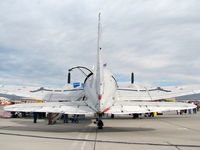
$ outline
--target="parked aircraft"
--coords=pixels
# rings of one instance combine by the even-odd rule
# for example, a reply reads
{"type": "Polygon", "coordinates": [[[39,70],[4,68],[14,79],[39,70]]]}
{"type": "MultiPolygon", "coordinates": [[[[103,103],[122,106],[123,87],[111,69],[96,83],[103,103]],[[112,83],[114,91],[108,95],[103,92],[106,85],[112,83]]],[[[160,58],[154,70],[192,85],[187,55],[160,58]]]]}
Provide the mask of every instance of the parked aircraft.
{"type": "Polygon", "coordinates": [[[9,105],[13,104],[9,99],[4,97],[0,97],[0,105],[9,105]]]}
{"type": "MultiPolygon", "coordinates": [[[[13,105],[4,107],[5,111],[24,112],[43,112],[52,113],[75,114],[96,114],[97,118],[97,125],[100,130],[103,126],[102,115],[107,114],[136,114],[158,112],[177,110],[190,109],[197,107],[192,104],[185,103],[171,102],[155,102],[155,100],[168,98],[196,93],[200,93],[200,90],[186,90],[172,89],[168,90],[160,88],[139,88],[135,86],[124,88],[119,88],[118,84],[115,79],[112,73],[103,65],[102,52],[103,48],[102,47],[101,24],[100,15],[99,13],[98,28],[98,40],[97,57],[97,61],[96,68],[92,70],[88,69],[89,68],[79,66],[75,68],[85,69],[89,72],[85,79],[83,88],[74,88],[68,87],[65,89],[54,90],[46,88],[41,88],[37,90],[33,90],[28,93],[30,94],[24,93],[23,94],[28,97],[34,97],[38,99],[38,96],[47,102],[42,103],[20,104],[13,105]],[[44,92],[41,97],[41,93],[37,95],[40,92],[44,92]],[[58,101],[61,100],[62,102],[58,101]]],[[[68,79],[68,83],[70,83],[70,78],[71,76],[69,72],[68,79]]],[[[16,95],[20,95],[19,91],[16,95]]],[[[71,71],[73,68],[68,71],[71,71]]]]}

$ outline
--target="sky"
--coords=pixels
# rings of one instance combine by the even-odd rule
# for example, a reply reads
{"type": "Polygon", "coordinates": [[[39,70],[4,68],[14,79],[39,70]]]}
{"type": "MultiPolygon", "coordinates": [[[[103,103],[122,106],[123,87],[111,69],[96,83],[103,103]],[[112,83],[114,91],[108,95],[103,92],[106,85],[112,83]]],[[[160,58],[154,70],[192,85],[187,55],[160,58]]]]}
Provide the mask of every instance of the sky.
{"type": "MultiPolygon", "coordinates": [[[[67,81],[67,73],[69,68],[79,65],[91,68],[96,65],[98,12],[101,12],[102,19],[103,53],[104,61],[119,82],[125,81],[130,82],[130,72],[135,72],[135,80],[139,83],[164,86],[167,85],[200,84],[200,1],[198,0],[98,0],[0,0],[0,84],[21,85],[34,85],[39,86],[43,85],[54,86],[63,86],[67,81]]],[[[83,80],[84,77],[79,70],[72,72],[73,81],[83,80]]]]}

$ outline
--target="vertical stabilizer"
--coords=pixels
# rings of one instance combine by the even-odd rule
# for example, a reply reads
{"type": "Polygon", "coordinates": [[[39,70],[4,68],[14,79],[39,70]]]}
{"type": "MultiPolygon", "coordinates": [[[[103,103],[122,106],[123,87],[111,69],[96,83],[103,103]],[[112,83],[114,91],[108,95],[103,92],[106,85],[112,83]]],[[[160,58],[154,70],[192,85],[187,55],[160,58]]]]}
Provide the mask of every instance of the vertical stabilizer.
{"type": "Polygon", "coordinates": [[[102,53],[102,38],[101,23],[101,13],[99,13],[98,28],[98,41],[97,45],[98,43],[97,52],[97,64],[96,77],[97,81],[96,82],[97,88],[97,92],[99,100],[101,100],[101,99],[103,92],[103,68],[102,53]]]}

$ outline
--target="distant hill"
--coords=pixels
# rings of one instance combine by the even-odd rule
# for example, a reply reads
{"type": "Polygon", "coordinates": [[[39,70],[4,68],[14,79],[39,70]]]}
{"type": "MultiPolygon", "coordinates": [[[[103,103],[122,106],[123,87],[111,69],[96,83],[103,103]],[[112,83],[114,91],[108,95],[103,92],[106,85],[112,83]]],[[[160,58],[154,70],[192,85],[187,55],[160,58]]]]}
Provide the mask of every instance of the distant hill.
{"type": "Polygon", "coordinates": [[[188,95],[184,96],[176,97],[176,100],[200,100],[200,94],[191,94],[193,95],[188,95]]]}
{"type": "Polygon", "coordinates": [[[12,100],[20,100],[21,97],[19,96],[14,95],[2,94],[0,92],[0,97],[5,97],[12,100]]]}

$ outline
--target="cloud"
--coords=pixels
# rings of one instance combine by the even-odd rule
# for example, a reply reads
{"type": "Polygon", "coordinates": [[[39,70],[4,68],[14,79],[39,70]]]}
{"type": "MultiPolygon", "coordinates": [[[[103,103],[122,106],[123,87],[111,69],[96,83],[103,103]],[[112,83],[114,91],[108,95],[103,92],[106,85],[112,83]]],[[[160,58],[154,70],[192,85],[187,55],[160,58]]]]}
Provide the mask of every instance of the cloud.
{"type": "MultiPolygon", "coordinates": [[[[154,83],[163,80],[176,83],[180,82],[184,84],[195,83],[200,84],[198,77],[200,73],[199,69],[200,63],[199,59],[200,35],[199,29],[200,25],[199,6],[200,2],[197,0],[184,0],[180,1],[166,0],[154,0],[150,1],[142,0],[130,0],[105,1],[89,0],[83,1],[79,0],[75,1],[38,0],[30,1],[24,0],[16,1],[8,0],[0,2],[0,81],[3,83],[11,83],[16,84],[23,83],[28,84],[28,83],[52,85],[64,85],[66,82],[67,69],[77,65],[82,65],[92,68],[96,63],[97,27],[97,18],[98,12],[102,11],[103,39],[103,44],[104,58],[112,72],[117,76],[119,81],[129,80],[130,72],[135,71],[137,82],[147,82],[154,83]]],[[[75,71],[74,78],[79,79],[80,73],[75,71]]]]}

